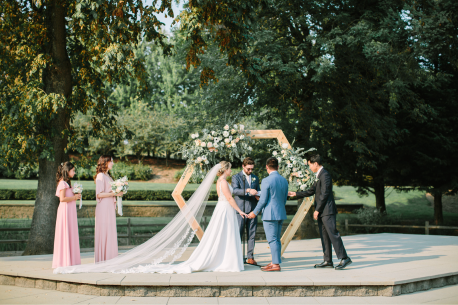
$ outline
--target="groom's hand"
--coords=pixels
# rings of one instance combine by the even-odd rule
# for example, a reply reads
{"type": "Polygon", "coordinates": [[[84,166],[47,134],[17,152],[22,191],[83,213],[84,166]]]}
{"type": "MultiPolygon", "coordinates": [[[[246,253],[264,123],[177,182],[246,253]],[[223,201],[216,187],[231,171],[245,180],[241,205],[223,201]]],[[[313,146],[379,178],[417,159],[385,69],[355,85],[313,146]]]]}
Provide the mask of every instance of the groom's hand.
{"type": "Polygon", "coordinates": [[[296,196],[296,192],[293,192],[289,191],[288,194],[289,197],[295,197],[296,196]]]}
{"type": "Polygon", "coordinates": [[[315,211],[313,215],[313,217],[315,220],[319,220],[318,219],[319,212],[317,211],[315,211]]]}
{"type": "Polygon", "coordinates": [[[251,219],[255,218],[257,216],[252,212],[250,212],[247,217],[251,219]]]}

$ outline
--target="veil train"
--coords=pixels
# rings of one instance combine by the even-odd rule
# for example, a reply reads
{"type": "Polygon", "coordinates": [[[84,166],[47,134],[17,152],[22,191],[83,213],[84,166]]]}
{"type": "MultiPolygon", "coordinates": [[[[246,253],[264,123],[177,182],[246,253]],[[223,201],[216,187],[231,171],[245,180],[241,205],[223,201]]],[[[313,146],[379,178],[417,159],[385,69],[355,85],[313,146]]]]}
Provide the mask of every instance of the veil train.
{"type": "Polygon", "coordinates": [[[54,274],[83,273],[98,273],[102,272],[121,273],[135,273],[139,272],[146,267],[153,268],[156,266],[161,269],[171,265],[182,256],[194,237],[195,233],[191,228],[189,221],[194,217],[199,224],[203,213],[206,206],[211,187],[218,171],[222,167],[218,163],[209,172],[201,184],[191,197],[187,202],[186,207],[179,211],[167,226],[146,242],[112,259],[105,261],[96,263],[65,267],[61,267],[54,269],[54,274]]]}

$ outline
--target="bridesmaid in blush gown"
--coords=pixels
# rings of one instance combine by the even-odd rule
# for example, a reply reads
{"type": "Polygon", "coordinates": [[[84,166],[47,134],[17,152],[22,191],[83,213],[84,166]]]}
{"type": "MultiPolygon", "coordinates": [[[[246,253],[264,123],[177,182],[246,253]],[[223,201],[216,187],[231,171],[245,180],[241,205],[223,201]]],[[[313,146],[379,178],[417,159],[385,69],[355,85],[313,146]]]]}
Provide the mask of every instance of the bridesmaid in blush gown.
{"type": "Polygon", "coordinates": [[[76,200],[81,199],[81,194],[74,194],[72,190],[70,178],[72,178],[75,174],[74,165],[70,162],[67,161],[59,166],[56,176],[57,184],[56,196],[59,197],[60,201],[57,213],[54,246],[52,268],[56,268],[61,267],[77,265],[81,265],[78,228],[76,204],[76,200]]]}
{"type": "Polygon", "coordinates": [[[95,214],[95,232],[94,247],[95,263],[111,259],[118,256],[117,229],[116,224],[116,216],[115,212],[116,204],[116,196],[122,196],[123,192],[116,194],[111,191],[111,183],[113,180],[108,172],[113,167],[113,161],[111,156],[101,155],[98,161],[96,172],[94,179],[96,183],[96,196],[97,202],[95,214]]]}

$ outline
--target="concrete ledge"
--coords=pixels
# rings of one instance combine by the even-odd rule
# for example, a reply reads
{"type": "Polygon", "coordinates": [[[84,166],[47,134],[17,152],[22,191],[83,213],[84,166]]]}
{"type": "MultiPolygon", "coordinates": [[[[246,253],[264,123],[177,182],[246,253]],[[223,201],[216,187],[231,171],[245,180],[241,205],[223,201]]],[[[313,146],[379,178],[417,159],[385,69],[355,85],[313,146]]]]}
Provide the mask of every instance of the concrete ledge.
{"type": "Polygon", "coordinates": [[[437,288],[449,285],[458,285],[458,275],[449,276],[430,280],[415,281],[399,285],[340,285],[288,286],[282,285],[260,286],[219,286],[215,285],[203,286],[186,286],[172,285],[168,286],[150,285],[135,286],[113,285],[100,285],[94,284],[72,283],[41,279],[0,275],[0,285],[13,285],[28,288],[35,288],[47,290],[52,290],[98,296],[159,297],[283,297],[327,297],[350,296],[362,297],[371,296],[385,296],[389,297],[437,288]]]}

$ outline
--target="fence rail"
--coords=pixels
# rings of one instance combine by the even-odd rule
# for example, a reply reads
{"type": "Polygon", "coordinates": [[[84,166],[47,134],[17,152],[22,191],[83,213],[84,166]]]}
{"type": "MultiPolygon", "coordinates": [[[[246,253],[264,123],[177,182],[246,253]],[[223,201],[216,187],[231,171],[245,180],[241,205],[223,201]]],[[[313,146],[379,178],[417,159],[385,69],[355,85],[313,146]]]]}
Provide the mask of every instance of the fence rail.
{"type": "MultiPolygon", "coordinates": [[[[348,232],[350,227],[362,227],[369,228],[367,227],[388,228],[404,228],[425,229],[425,234],[429,236],[429,229],[445,229],[458,230],[458,226],[445,226],[429,225],[429,221],[425,221],[425,226],[411,225],[373,225],[353,224],[349,224],[348,219],[345,219],[345,231],[348,232]]],[[[127,218],[127,224],[121,224],[116,227],[127,227],[127,234],[118,234],[118,238],[127,238],[127,245],[130,245],[131,239],[134,238],[152,238],[155,234],[132,235],[132,227],[156,227],[161,228],[167,225],[169,223],[141,224],[131,224],[131,218],[127,218]]],[[[0,240],[0,244],[19,243],[27,242],[29,239],[21,239],[17,240],[0,240]]],[[[30,231],[30,227],[26,228],[0,228],[0,232],[3,231],[30,231]]],[[[205,230],[208,224],[209,216],[203,216],[201,225],[203,230],[205,230]]],[[[79,238],[82,240],[90,240],[94,239],[94,236],[83,236],[79,238]]],[[[86,225],[84,226],[79,226],[79,229],[90,229],[95,227],[93,226],[86,225]]],[[[264,232],[261,226],[258,226],[258,233],[264,233],[264,232]]],[[[283,223],[283,228],[286,228],[290,223],[283,223]]]]}

